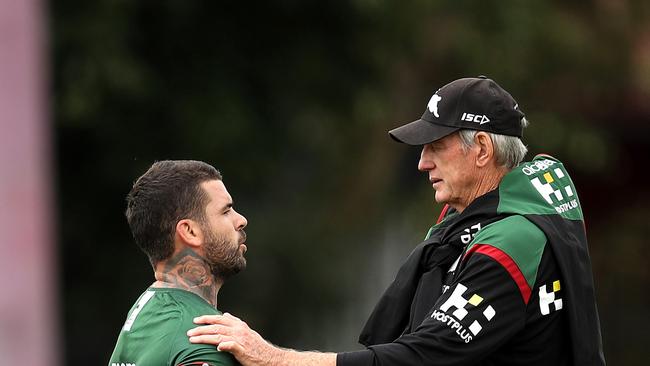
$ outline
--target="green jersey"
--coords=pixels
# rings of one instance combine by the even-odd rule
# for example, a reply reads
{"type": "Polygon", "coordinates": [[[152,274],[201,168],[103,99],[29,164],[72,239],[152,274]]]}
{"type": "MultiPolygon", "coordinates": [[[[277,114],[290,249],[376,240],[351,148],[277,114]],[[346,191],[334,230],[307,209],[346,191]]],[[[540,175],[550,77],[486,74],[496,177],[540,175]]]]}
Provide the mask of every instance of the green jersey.
{"type": "Polygon", "coordinates": [[[121,330],[114,350],[109,362],[109,366],[141,366],[194,365],[204,366],[223,365],[239,365],[230,354],[218,351],[215,346],[211,345],[190,343],[186,334],[188,330],[196,326],[193,322],[193,318],[200,315],[217,314],[222,314],[200,297],[194,293],[180,289],[166,288],[148,288],[139,298],[129,312],[126,321],[121,330]]]}

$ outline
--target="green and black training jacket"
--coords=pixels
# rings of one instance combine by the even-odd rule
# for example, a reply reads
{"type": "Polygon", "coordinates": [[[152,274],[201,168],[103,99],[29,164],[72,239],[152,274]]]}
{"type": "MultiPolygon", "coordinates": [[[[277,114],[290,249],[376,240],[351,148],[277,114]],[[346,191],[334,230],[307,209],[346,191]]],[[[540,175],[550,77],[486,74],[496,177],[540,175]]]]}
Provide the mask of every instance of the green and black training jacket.
{"type": "Polygon", "coordinates": [[[502,179],[498,188],[476,199],[461,214],[448,210],[430,231],[426,240],[415,249],[379,302],[359,339],[367,348],[361,351],[340,353],[337,358],[337,366],[368,365],[579,365],[605,365],[582,210],[575,187],[562,163],[548,155],[538,155],[532,161],[520,164],[502,179]]]}

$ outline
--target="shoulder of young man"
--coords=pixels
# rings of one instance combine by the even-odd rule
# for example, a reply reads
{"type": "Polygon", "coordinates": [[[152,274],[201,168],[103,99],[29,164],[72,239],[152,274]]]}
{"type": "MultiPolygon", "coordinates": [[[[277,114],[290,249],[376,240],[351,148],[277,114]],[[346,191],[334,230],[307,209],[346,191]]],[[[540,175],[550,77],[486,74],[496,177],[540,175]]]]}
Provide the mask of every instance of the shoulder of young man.
{"type": "Polygon", "coordinates": [[[239,364],[231,354],[219,351],[212,345],[190,343],[186,333],[190,329],[196,326],[193,322],[194,318],[201,315],[218,314],[222,314],[204,300],[197,295],[186,291],[175,291],[169,293],[174,300],[170,306],[175,306],[179,313],[178,322],[173,342],[171,357],[170,365],[183,366],[234,366],[239,364]]]}

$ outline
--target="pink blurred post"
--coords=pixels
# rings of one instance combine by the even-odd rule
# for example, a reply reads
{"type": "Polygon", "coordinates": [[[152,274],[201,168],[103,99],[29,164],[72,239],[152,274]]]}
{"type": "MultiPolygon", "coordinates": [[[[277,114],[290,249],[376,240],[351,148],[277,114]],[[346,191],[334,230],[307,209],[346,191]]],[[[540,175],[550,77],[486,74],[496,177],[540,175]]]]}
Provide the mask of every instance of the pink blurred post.
{"type": "Polygon", "coordinates": [[[58,325],[56,258],[54,230],[52,160],[51,136],[46,96],[47,84],[44,5],[40,0],[0,0],[0,291],[0,365],[58,365],[62,332],[58,325]]]}

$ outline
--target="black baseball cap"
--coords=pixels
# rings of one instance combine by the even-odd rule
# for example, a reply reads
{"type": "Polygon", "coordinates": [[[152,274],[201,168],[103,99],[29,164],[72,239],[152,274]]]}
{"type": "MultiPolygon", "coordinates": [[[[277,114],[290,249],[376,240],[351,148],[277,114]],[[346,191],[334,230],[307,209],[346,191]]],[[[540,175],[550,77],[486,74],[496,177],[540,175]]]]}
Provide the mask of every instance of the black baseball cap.
{"type": "Polygon", "coordinates": [[[390,136],[397,141],[415,146],[428,144],[461,129],[470,129],[490,132],[498,134],[522,137],[523,131],[521,120],[524,116],[517,103],[509,93],[492,80],[484,76],[480,76],[476,78],[464,78],[453,81],[439,89],[431,98],[424,113],[420,119],[389,131],[390,136]]]}

